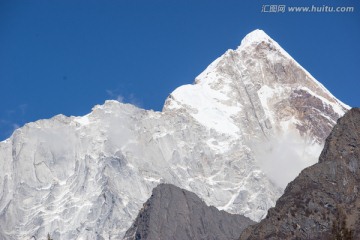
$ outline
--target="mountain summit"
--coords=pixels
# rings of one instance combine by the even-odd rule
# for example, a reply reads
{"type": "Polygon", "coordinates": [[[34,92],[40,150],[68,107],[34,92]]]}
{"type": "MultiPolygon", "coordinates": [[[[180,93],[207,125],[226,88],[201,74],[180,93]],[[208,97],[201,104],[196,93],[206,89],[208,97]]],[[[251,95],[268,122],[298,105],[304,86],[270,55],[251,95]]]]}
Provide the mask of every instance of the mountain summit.
{"type": "Polygon", "coordinates": [[[162,112],[146,111],[131,105],[112,101],[94,107],[92,112],[82,117],[66,117],[61,115],[27,124],[14,132],[10,138],[0,143],[0,239],[16,239],[43,238],[49,233],[55,239],[96,239],[121,238],[135,218],[142,205],[150,196],[153,188],[160,183],[169,183],[195,193],[209,205],[234,213],[242,214],[256,221],[261,220],[283,192],[283,188],[304,168],[316,162],[326,138],[337,121],[349,108],[334,97],[275,42],[262,31],[256,30],[245,37],[240,46],[235,50],[229,50],[215,61],[195,79],[195,84],[178,87],[167,99],[162,112]]]}

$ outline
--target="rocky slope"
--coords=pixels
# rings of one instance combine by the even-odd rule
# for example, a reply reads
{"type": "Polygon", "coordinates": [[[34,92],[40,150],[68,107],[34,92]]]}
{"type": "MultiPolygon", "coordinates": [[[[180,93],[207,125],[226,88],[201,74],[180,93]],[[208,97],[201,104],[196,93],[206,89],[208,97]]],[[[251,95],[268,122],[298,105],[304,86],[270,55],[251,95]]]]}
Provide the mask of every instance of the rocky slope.
{"type": "Polygon", "coordinates": [[[300,175],[288,185],[283,196],[277,202],[275,207],[270,209],[266,218],[259,223],[248,228],[242,235],[240,239],[353,239],[360,239],[360,143],[360,108],[353,108],[340,119],[327,139],[318,163],[302,171],[300,175]]]}
{"type": "Polygon", "coordinates": [[[130,229],[126,233],[124,239],[130,240],[134,239],[155,240],[163,239],[184,240],[196,240],[205,239],[203,240],[237,239],[243,229],[250,225],[256,223],[251,220],[243,216],[230,214],[224,211],[220,211],[216,208],[212,206],[208,207],[196,194],[169,184],[160,184],[154,189],[150,198],[144,205],[130,229]]]}
{"type": "Polygon", "coordinates": [[[211,64],[206,70],[197,77],[194,84],[180,87],[173,92],[166,101],[162,112],[147,111],[134,106],[113,101],[94,107],[91,113],[82,117],[67,117],[59,115],[51,119],[30,123],[19,129],[8,139],[0,143],[0,239],[27,239],[31,236],[43,238],[49,233],[55,239],[117,239],[122,237],[151,193],[152,189],[160,183],[170,183],[195,193],[209,205],[234,213],[239,213],[258,221],[264,217],[268,209],[273,206],[287,184],[305,167],[315,163],[327,135],[338,118],[346,112],[348,107],[334,97],[275,42],[260,29],[247,35],[236,50],[230,50],[211,64]]]}

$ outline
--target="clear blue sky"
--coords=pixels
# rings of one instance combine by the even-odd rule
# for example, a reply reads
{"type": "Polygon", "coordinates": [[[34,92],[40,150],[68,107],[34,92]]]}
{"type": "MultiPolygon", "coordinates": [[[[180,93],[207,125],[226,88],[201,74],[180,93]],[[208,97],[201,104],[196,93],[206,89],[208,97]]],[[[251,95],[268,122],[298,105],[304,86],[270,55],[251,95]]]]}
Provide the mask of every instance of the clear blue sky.
{"type": "Polygon", "coordinates": [[[37,1],[0,0],[0,140],[7,138],[15,128],[28,122],[51,117],[57,114],[74,115],[83,115],[89,112],[94,105],[101,104],[107,99],[122,98],[124,102],[130,102],[147,109],[161,110],[164,101],[170,92],[180,85],[192,83],[195,77],[208,65],[228,49],[237,47],[244,36],[251,31],[258,28],[264,30],[282,46],[302,65],[330,90],[339,99],[352,106],[360,106],[360,0],[319,0],[307,1],[285,0],[281,1],[271,0],[208,0],[204,1],[168,0],[107,0],[103,1],[83,0],[55,0],[37,1]],[[291,6],[355,6],[355,13],[261,13],[262,4],[280,4],[291,6]]]}

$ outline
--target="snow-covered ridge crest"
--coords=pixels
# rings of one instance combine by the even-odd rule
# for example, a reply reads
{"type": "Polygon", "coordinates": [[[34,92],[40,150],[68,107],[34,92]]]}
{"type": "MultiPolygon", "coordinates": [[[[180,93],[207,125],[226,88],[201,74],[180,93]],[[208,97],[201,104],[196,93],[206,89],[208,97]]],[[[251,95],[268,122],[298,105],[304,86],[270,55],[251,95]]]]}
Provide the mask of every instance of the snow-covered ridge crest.
{"type": "Polygon", "coordinates": [[[143,203],[148,199],[153,188],[159,183],[170,183],[194,192],[208,204],[230,212],[243,214],[257,221],[264,217],[268,209],[273,206],[282,192],[282,187],[303,168],[315,162],[324,140],[334,123],[348,109],[290,57],[264,33],[258,30],[247,36],[238,49],[229,50],[215,61],[197,77],[194,84],[179,87],[167,98],[162,112],[149,111],[115,101],[107,101],[102,105],[95,106],[90,114],[80,117],[66,117],[62,115],[28,124],[14,133],[10,139],[0,143],[0,235],[0,239],[29,239],[32,235],[41,240],[49,233],[53,239],[120,239],[136,216],[143,203]],[[280,164],[283,172],[290,168],[292,175],[276,178],[280,164]]]}

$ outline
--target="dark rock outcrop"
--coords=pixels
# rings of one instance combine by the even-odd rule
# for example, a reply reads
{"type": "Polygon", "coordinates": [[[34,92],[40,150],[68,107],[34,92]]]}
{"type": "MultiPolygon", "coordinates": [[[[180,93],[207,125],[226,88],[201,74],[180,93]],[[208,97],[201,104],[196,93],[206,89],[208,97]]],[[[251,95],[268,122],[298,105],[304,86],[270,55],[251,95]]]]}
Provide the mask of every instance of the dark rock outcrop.
{"type": "Polygon", "coordinates": [[[175,240],[193,240],[202,239],[206,240],[225,239],[237,239],[242,230],[254,222],[248,218],[240,215],[230,214],[224,211],[220,211],[216,208],[211,206],[209,208],[196,194],[169,184],[159,184],[153,191],[152,195],[144,205],[130,229],[126,233],[124,239],[166,240],[170,239],[175,240]]]}
{"type": "Polygon", "coordinates": [[[240,240],[249,239],[360,239],[360,108],[353,108],[340,118],[330,134],[326,140],[324,148],[320,156],[318,163],[302,171],[296,179],[287,186],[283,195],[277,202],[275,207],[270,209],[266,218],[262,220],[259,224],[253,225],[246,229],[242,234],[240,240]]]}

